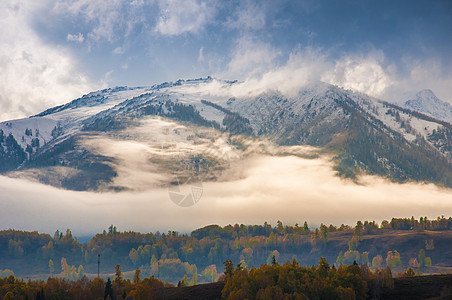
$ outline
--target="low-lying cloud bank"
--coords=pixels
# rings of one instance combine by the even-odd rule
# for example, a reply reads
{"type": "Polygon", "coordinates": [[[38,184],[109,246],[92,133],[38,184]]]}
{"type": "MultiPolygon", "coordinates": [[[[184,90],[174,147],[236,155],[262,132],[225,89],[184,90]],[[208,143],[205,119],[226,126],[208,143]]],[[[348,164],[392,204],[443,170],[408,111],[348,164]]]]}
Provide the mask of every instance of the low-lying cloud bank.
{"type": "MultiPolygon", "coordinates": [[[[0,214],[0,229],[12,228],[26,230],[35,230],[52,233],[57,229],[71,228],[76,235],[82,235],[100,232],[111,224],[115,224],[120,230],[134,230],[142,232],[176,230],[184,233],[209,224],[225,225],[230,223],[261,224],[266,221],[275,224],[278,219],[288,224],[301,223],[307,220],[309,224],[331,223],[339,225],[342,223],[353,224],[358,220],[366,219],[379,221],[393,217],[427,216],[431,218],[441,215],[452,216],[452,191],[439,188],[431,184],[396,184],[377,177],[370,176],[362,177],[360,185],[335,176],[331,162],[325,159],[305,159],[297,157],[254,156],[246,159],[240,163],[241,176],[232,181],[220,182],[204,182],[202,199],[195,205],[187,208],[176,206],[170,199],[167,189],[161,188],[138,192],[102,193],[66,191],[21,179],[16,179],[0,176],[0,202],[2,206],[0,214]]],[[[182,193],[191,187],[182,187],[182,193]]]]}

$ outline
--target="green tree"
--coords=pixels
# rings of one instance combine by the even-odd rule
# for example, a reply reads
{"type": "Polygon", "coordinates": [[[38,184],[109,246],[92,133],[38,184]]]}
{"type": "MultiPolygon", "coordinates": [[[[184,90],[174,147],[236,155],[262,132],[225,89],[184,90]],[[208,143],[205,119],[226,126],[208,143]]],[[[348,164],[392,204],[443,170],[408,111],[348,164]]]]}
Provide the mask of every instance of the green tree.
{"type": "Polygon", "coordinates": [[[190,286],[193,286],[197,284],[197,278],[198,274],[196,273],[194,273],[191,281],[190,282],[190,286]]]}
{"type": "Polygon", "coordinates": [[[84,267],[81,265],[79,265],[77,273],[79,279],[82,279],[85,275],[84,267]]]}
{"type": "Polygon", "coordinates": [[[139,255],[136,249],[134,248],[132,248],[129,253],[129,257],[132,262],[134,266],[138,266],[137,265],[139,259],[139,255]]]}
{"type": "Polygon", "coordinates": [[[203,272],[202,273],[203,278],[208,282],[215,282],[217,278],[217,270],[215,265],[214,264],[205,268],[203,272]]]}
{"type": "Polygon", "coordinates": [[[381,268],[383,265],[383,261],[384,263],[383,257],[381,255],[377,255],[373,258],[372,263],[372,267],[377,268],[381,268]]]}
{"type": "Polygon", "coordinates": [[[363,252],[361,255],[361,264],[364,265],[368,265],[369,263],[369,261],[368,252],[363,252]]]}
{"type": "Polygon", "coordinates": [[[420,249],[418,256],[419,260],[419,263],[420,267],[424,267],[425,265],[426,258],[424,249],[420,249]]]}
{"type": "Polygon", "coordinates": [[[432,266],[432,262],[430,257],[426,257],[425,260],[425,266],[427,267],[431,267],[432,266]]]}
{"type": "Polygon", "coordinates": [[[361,221],[357,221],[357,223],[354,230],[354,235],[358,237],[358,239],[362,236],[363,232],[363,223],[361,221]]]}
{"type": "Polygon", "coordinates": [[[343,264],[344,254],[343,256],[343,251],[340,251],[338,256],[336,260],[337,265],[341,266],[343,264]]]}
{"type": "Polygon", "coordinates": [[[321,239],[324,239],[322,240],[327,241],[328,237],[328,227],[322,223],[320,226],[320,235],[321,239]]]}
{"type": "Polygon", "coordinates": [[[50,276],[53,277],[54,269],[54,264],[51,258],[49,261],[48,268],[49,266],[50,276]]]}

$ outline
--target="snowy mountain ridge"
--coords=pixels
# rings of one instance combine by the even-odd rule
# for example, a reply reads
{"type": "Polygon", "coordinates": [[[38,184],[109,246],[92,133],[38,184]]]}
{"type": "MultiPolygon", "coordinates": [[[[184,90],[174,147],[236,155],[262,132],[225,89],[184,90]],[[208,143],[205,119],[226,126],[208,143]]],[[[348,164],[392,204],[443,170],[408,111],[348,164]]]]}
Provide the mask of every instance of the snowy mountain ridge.
{"type": "Polygon", "coordinates": [[[452,105],[447,102],[441,100],[437,98],[435,94],[431,90],[427,89],[420,91],[413,97],[403,103],[403,107],[429,115],[440,120],[452,123],[452,105]]]}
{"type": "MultiPolygon", "coordinates": [[[[117,147],[129,149],[138,145],[143,149],[134,154],[144,157],[138,166],[157,174],[151,184],[160,185],[175,179],[167,174],[169,169],[181,176],[189,169],[205,180],[218,180],[218,173],[214,170],[223,169],[229,159],[237,159],[258,149],[257,144],[263,139],[280,148],[301,145],[313,146],[335,157],[338,173],[344,176],[353,177],[362,172],[385,176],[397,181],[415,180],[436,182],[442,185],[452,186],[452,127],[448,124],[380,100],[321,82],[307,84],[296,96],[288,97],[274,90],[257,93],[238,92],[244,84],[237,81],[222,81],[209,77],[135,88],[121,87],[93,92],[67,104],[49,109],[33,117],[0,123],[0,171],[11,176],[24,176],[50,184],[75,190],[130,189],[125,178],[135,171],[124,171],[124,165],[129,158],[118,151],[117,147]]],[[[420,96],[438,102],[427,91],[420,96]]]]}

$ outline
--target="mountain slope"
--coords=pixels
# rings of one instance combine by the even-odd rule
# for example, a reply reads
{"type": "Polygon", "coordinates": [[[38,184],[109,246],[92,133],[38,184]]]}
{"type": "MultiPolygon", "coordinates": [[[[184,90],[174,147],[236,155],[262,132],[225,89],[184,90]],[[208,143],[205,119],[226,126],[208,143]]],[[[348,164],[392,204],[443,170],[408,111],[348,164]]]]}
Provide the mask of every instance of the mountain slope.
{"type": "Polygon", "coordinates": [[[335,156],[338,173],[352,178],[360,173],[378,174],[400,182],[411,180],[432,182],[452,187],[452,127],[448,123],[357,93],[319,82],[308,85],[295,96],[286,97],[275,90],[257,94],[235,92],[243,83],[216,80],[209,77],[205,79],[190,80],[138,88],[121,87],[91,93],[62,106],[52,108],[31,118],[0,123],[0,171],[10,176],[28,177],[52,185],[75,190],[136,189],[129,182],[138,174],[143,186],[158,186],[195,177],[199,180],[219,180],[232,161],[238,161],[245,156],[257,152],[271,154],[295,154],[290,146],[307,145],[318,147],[317,155],[324,153],[335,156]]]}
{"type": "Polygon", "coordinates": [[[430,90],[426,89],[418,92],[413,98],[408,100],[403,103],[403,107],[426,114],[440,120],[452,123],[452,105],[448,103],[437,98],[435,94],[430,90]]]}

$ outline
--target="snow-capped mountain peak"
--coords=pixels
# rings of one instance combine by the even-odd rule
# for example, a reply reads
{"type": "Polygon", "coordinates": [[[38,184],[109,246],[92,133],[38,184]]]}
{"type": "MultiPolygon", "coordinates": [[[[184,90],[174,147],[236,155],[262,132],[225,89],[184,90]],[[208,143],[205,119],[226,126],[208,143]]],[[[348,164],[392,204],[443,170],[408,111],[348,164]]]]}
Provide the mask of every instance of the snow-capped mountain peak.
{"type": "Polygon", "coordinates": [[[420,91],[413,97],[404,102],[403,106],[409,109],[423,113],[431,116],[437,119],[451,123],[452,123],[452,105],[447,102],[441,100],[429,89],[425,89],[420,91]]]}
{"type": "MultiPolygon", "coordinates": [[[[295,95],[287,96],[276,90],[253,89],[246,82],[226,81],[209,77],[153,85],[149,87],[122,87],[92,92],[67,104],[49,109],[33,117],[0,123],[0,172],[24,176],[66,188],[80,190],[104,188],[118,190],[130,188],[125,183],[122,163],[124,158],[117,149],[143,149],[133,154],[144,159],[138,166],[157,172],[160,178],[170,170],[182,173],[191,168],[206,178],[216,178],[213,170],[218,169],[230,157],[239,157],[257,148],[251,145],[260,139],[273,144],[272,149],[303,145],[315,146],[332,155],[338,161],[337,172],[347,176],[353,176],[361,171],[385,176],[398,181],[412,180],[429,181],[452,187],[452,125],[413,111],[421,109],[407,109],[358,93],[320,82],[308,84],[295,95]],[[185,151],[183,159],[173,157],[174,152],[180,154],[185,151]],[[216,155],[228,150],[228,155],[216,155]],[[175,140],[163,145],[164,140],[175,140]],[[209,169],[202,172],[203,166],[209,169]]],[[[420,91],[412,102],[422,108],[440,110],[445,104],[430,91],[420,91]]]]}

